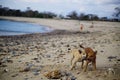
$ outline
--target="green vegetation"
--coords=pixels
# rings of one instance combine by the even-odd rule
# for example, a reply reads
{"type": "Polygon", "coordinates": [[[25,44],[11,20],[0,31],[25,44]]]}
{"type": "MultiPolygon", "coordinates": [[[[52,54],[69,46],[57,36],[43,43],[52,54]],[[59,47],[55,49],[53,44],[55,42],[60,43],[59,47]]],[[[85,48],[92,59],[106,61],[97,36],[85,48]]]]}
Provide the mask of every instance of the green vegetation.
{"type": "Polygon", "coordinates": [[[11,16],[24,17],[30,17],[43,18],[52,18],[58,16],[54,13],[50,12],[41,12],[39,13],[38,11],[34,11],[29,8],[31,7],[27,7],[27,10],[25,11],[18,10],[12,9],[7,8],[9,7],[0,7],[0,16],[11,16]]]}

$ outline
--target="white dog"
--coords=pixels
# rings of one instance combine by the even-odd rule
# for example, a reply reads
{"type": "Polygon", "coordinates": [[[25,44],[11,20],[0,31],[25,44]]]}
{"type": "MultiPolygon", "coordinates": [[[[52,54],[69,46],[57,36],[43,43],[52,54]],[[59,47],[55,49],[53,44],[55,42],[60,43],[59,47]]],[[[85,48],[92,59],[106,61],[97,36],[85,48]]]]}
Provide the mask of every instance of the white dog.
{"type": "MultiPolygon", "coordinates": [[[[71,61],[71,65],[72,65],[70,70],[72,70],[75,66],[77,62],[81,62],[86,58],[86,54],[84,50],[80,49],[82,50],[78,49],[74,49],[72,50],[71,51],[72,58],[71,61]]],[[[81,65],[81,67],[82,67],[82,66],[81,65]]]]}

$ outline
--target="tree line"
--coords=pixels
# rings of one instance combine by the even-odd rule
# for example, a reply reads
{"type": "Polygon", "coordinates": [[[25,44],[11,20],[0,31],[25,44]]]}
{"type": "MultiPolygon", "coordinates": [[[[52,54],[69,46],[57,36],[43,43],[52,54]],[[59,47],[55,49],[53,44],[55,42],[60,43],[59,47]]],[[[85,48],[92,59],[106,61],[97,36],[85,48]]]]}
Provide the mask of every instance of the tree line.
{"type": "Polygon", "coordinates": [[[0,16],[11,16],[24,17],[29,17],[42,18],[52,18],[58,16],[54,13],[50,12],[40,12],[31,10],[30,7],[26,7],[28,8],[24,11],[12,9],[10,9],[7,7],[0,7],[0,16]]]}
{"type": "MultiPolygon", "coordinates": [[[[2,7],[2,5],[0,5],[0,16],[11,16],[24,17],[28,17],[43,18],[53,18],[58,17],[62,19],[67,19],[82,20],[102,20],[106,21],[110,20],[106,17],[99,17],[95,14],[90,14],[80,13],[80,14],[76,12],[78,11],[71,11],[68,15],[67,14],[65,18],[63,15],[58,15],[52,12],[38,12],[36,9],[35,11],[33,10],[29,7],[27,7],[25,11],[18,10],[14,9],[10,9],[7,7],[2,7]]],[[[112,15],[115,17],[119,17],[116,19],[117,18],[115,18],[111,20],[118,21],[119,21],[120,15],[120,7],[116,7],[115,10],[114,14],[112,15]]]]}
{"type": "Polygon", "coordinates": [[[100,18],[95,14],[89,14],[81,13],[79,14],[75,11],[70,12],[67,16],[68,17],[72,18],[70,19],[83,20],[99,20],[100,18]]]}

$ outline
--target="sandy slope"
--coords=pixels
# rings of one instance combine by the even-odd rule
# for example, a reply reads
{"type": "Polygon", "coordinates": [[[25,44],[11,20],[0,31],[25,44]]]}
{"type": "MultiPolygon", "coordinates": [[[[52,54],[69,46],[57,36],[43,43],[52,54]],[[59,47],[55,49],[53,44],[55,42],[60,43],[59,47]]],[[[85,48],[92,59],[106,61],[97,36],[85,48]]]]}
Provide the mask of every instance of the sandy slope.
{"type": "Polygon", "coordinates": [[[48,80],[43,74],[46,72],[51,71],[56,69],[62,71],[60,72],[64,73],[60,80],[120,80],[120,28],[120,23],[114,22],[104,22],[94,21],[94,27],[90,29],[91,23],[91,21],[81,21],[80,23],[84,24],[84,26],[83,31],[80,31],[79,26],[79,21],[71,20],[57,20],[43,19],[16,17],[0,17],[1,18],[13,20],[18,21],[23,21],[36,23],[38,24],[47,26],[58,30],[55,31],[50,33],[42,34],[34,34],[17,36],[5,37],[0,37],[0,80],[48,80]],[[86,47],[90,47],[98,51],[97,58],[97,71],[92,71],[91,69],[91,65],[89,65],[88,71],[83,73],[81,72],[80,65],[82,63],[77,63],[76,69],[71,71],[69,70],[70,66],[70,62],[71,56],[69,52],[69,49],[78,48],[81,43],[86,47]],[[111,74],[108,73],[108,69],[113,69],[115,73],[115,74],[111,73],[111,74]],[[24,70],[27,69],[29,70],[24,70]]]}

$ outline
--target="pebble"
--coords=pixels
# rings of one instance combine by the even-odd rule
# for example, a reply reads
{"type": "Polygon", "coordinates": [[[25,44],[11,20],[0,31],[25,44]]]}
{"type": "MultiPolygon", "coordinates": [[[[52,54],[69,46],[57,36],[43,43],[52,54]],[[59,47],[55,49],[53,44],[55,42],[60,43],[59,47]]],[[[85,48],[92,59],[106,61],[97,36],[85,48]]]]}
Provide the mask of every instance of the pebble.
{"type": "Polygon", "coordinates": [[[71,79],[72,80],[76,80],[76,77],[72,76],[71,79]]]}
{"type": "Polygon", "coordinates": [[[24,80],[28,80],[30,78],[24,78],[24,80]]]}
{"type": "Polygon", "coordinates": [[[110,56],[108,57],[109,61],[112,61],[112,59],[116,59],[118,57],[116,56],[110,56]]]}
{"type": "Polygon", "coordinates": [[[38,76],[40,72],[33,72],[33,73],[36,77],[37,74],[38,76]]]}
{"type": "Polygon", "coordinates": [[[15,77],[19,75],[17,74],[15,74],[10,77],[15,77]]]}
{"type": "Polygon", "coordinates": [[[117,59],[117,61],[120,61],[120,59],[117,59]]]}
{"type": "Polygon", "coordinates": [[[48,58],[52,57],[50,55],[46,55],[47,59],[48,58]]]}
{"type": "Polygon", "coordinates": [[[1,61],[1,63],[3,63],[7,62],[8,58],[3,58],[1,61]]]}
{"type": "Polygon", "coordinates": [[[40,70],[40,68],[36,68],[31,71],[35,72],[39,72],[40,70]]]}
{"type": "Polygon", "coordinates": [[[8,58],[3,58],[1,61],[1,63],[6,63],[4,62],[13,63],[13,60],[12,60],[8,58]]]}
{"type": "Polygon", "coordinates": [[[3,63],[0,67],[6,67],[8,66],[4,64],[3,63]]]}
{"type": "Polygon", "coordinates": [[[22,71],[26,72],[30,71],[30,67],[27,67],[22,71]]]}
{"type": "Polygon", "coordinates": [[[65,76],[60,79],[62,80],[69,80],[67,76],[65,76]]]}
{"type": "Polygon", "coordinates": [[[31,67],[28,66],[26,67],[22,70],[19,71],[21,72],[26,72],[30,71],[31,67]]]}
{"type": "Polygon", "coordinates": [[[33,58],[33,60],[38,60],[38,58],[33,58]]]}
{"type": "Polygon", "coordinates": [[[0,46],[3,47],[6,45],[2,43],[1,44],[0,42],[0,46]]]}
{"type": "Polygon", "coordinates": [[[103,53],[104,51],[103,50],[99,51],[103,53]]]}
{"type": "Polygon", "coordinates": [[[66,44],[66,47],[70,47],[69,43],[67,46],[66,44]]]}
{"type": "Polygon", "coordinates": [[[26,63],[27,66],[30,67],[34,66],[34,64],[30,63],[26,63]]]}
{"type": "Polygon", "coordinates": [[[54,44],[50,45],[53,47],[56,47],[56,45],[54,44]]]}
{"type": "Polygon", "coordinates": [[[118,57],[116,56],[109,56],[108,59],[116,59],[118,57]]]}
{"type": "Polygon", "coordinates": [[[22,60],[18,60],[18,62],[22,62],[22,60]]]}
{"type": "Polygon", "coordinates": [[[9,70],[8,69],[4,69],[4,72],[8,72],[9,70]]]}
{"type": "Polygon", "coordinates": [[[13,63],[13,60],[8,59],[7,62],[12,63],[13,63]]]}
{"type": "Polygon", "coordinates": [[[112,68],[108,68],[107,73],[108,71],[108,75],[115,75],[115,70],[112,68]]]}

